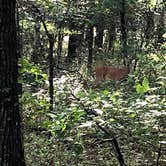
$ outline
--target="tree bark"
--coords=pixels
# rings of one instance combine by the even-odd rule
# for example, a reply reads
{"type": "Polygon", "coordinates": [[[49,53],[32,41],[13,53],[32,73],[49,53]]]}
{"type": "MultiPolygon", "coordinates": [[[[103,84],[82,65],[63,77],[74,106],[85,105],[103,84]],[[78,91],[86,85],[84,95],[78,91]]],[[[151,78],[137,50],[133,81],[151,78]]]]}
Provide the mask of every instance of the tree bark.
{"type": "Polygon", "coordinates": [[[104,29],[103,25],[100,25],[100,23],[97,27],[97,31],[96,42],[95,42],[97,47],[100,48],[104,47],[103,46],[103,41],[104,29]]]}
{"type": "Polygon", "coordinates": [[[31,57],[32,61],[33,62],[37,64],[40,62],[41,56],[40,58],[41,54],[41,49],[40,34],[40,29],[41,25],[40,21],[40,17],[36,16],[35,21],[35,28],[34,26],[35,30],[34,39],[34,44],[33,53],[31,57]]]}
{"type": "Polygon", "coordinates": [[[61,31],[62,30],[59,30],[58,35],[58,40],[57,53],[57,64],[58,68],[61,64],[60,65],[61,61],[62,47],[63,41],[63,35],[61,31]]]}
{"type": "Polygon", "coordinates": [[[76,53],[77,45],[78,45],[77,42],[78,42],[77,39],[78,41],[77,36],[76,34],[71,34],[69,37],[68,52],[68,54],[66,58],[66,63],[69,64],[76,58],[76,53]]]}
{"type": "Polygon", "coordinates": [[[73,61],[74,60],[77,58],[79,58],[78,55],[78,51],[81,46],[83,35],[81,34],[73,34],[69,36],[68,52],[68,54],[65,61],[66,63],[66,64],[70,65],[73,61]]]}
{"type": "Polygon", "coordinates": [[[124,65],[126,65],[126,61],[125,61],[127,57],[127,32],[126,17],[126,4],[125,0],[121,0],[121,5],[120,14],[121,28],[121,35],[122,49],[122,53],[124,60],[124,65]]]}
{"type": "Polygon", "coordinates": [[[51,34],[50,33],[48,37],[49,39],[49,58],[48,56],[49,60],[49,90],[50,106],[50,112],[53,112],[54,106],[53,108],[54,100],[54,87],[53,83],[54,73],[54,59],[53,55],[54,41],[54,36],[51,34]]]}
{"type": "Polygon", "coordinates": [[[149,10],[146,14],[146,20],[145,29],[144,36],[146,40],[146,47],[148,45],[151,39],[154,35],[154,12],[149,9],[149,10]]]}
{"type": "Polygon", "coordinates": [[[113,53],[114,47],[114,43],[116,39],[116,31],[115,22],[112,20],[110,24],[109,33],[108,31],[109,35],[108,33],[109,38],[108,36],[109,39],[108,44],[108,50],[113,52],[111,53],[113,53]]]}
{"type": "Polygon", "coordinates": [[[16,0],[0,0],[0,166],[25,166],[24,156],[24,152],[22,142],[22,138],[20,122],[21,121],[19,109],[18,93],[17,90],[18,85],[17,81],[18,73],[18,61],[17,48],[16,29],[15,12],[15,8],[16,0]]]}
{"type": "Polygon", "coordinates": [[[88,62],[87,67],[90,74],[92,71],[93,56],[93,26],[91,26],[88,30],[87,34],[88,46],[88,62]]]}
{"type": "Polygon", "coordinates": [[[157,27],[157,44],[163,44],[165,40],[164,39],[163,35],[165,32],[165,23],[164,19],[165,21],[164,9],[164,7],[160,13],[159,25],[158,23],[157,27]]]}

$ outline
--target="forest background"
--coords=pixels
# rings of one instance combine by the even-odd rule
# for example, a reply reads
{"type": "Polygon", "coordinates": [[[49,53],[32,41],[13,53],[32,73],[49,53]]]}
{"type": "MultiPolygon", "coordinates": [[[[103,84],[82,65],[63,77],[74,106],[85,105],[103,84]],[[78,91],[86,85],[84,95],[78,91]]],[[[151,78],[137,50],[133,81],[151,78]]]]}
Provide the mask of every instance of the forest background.
{"type": "Polygon", "coordinates": [[[92,165],[101,166],[114,166],[118,165],[123,166],[162,166],[166,165],[166,133],[166,115],[165,111],[166,107],[166,18],[166,4],[164,0],[38,0],[34,1],[22,0],[18,0],[16,8],[17,41],[18,45],[17,49],[19,57],[19,93],[20,107],[22,118],[22,127],[24,142],[25,159],[27,166],[88,166],[92,165]],[[95,74],[94,70],[98,66],[128,67],[130,70],[129,74],[117,86],[114,80],[109,80],[101,81],[99,86],[95,87],[95,74]]]}

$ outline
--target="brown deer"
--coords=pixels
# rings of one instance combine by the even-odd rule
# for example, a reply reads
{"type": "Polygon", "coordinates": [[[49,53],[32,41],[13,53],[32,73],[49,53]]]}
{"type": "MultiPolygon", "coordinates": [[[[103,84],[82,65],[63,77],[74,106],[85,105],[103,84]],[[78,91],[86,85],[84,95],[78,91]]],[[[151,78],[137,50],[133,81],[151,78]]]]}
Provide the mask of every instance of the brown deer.
{"type": "Polygon", "coordinates": [[[100,67],[96,67],[95,70],[95,76],[96,78],[95,83],[95,87],[97,87],[102,81],[107,80],[111,80],[115,81],[115,85],[117,85],[117,83],[123,79],[124,79],[125,76],[129,74],[129,67],[118,68],[114,67],[106,66],[98,66],[100,67]]]}

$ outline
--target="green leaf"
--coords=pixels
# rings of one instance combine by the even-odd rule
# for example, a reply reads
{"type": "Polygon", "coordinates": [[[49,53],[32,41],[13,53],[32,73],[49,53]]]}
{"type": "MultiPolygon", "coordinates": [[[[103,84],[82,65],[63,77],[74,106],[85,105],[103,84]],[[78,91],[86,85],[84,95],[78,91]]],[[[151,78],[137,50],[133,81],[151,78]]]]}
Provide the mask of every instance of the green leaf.
{"type": "Polygon", "coordinates": [[[104,90],[103,93],[104,95],[108,95],[110,93],[109,90],[104,90]]]}
{"type": "Polygon", "coordinates": [[[110,118],[109,120],[110,122],[114,122],[117,121],[113,118],[110,118]]]}
{"type": "Polygon", "coordinates": [[[67,126],[66,124],[63,124],[63,126],[61,130],[62,132],[65,131],[65,130],[67,126]]]}
{"type": "Polygon", "coordinates": [[[144,88],[144,92],[146,92],[150,89],[149,84],[149,82],[147,78],[145,77],[142,83],[142,84],[144,88]]]}
{"type": "Polygon", "coordinates": [[[130,114],[129,115],[130,118],[135,118],[136,117],[136,113],[132,113],[130,114]]]}
{"type": "Polygon", "coordinates": [[[141,84],[137,84],[136,86],[136,90],[138,94],[143,94],[144,93],[143,86],[141,84]]]}
{"type": "Polygon", "coordinates": [[[148,79],[145,77],[142,82],[142,86],[140,83],[136,84],[136,90],[138,94],[143,94],[150,90],[149,83],[148,79]]]}

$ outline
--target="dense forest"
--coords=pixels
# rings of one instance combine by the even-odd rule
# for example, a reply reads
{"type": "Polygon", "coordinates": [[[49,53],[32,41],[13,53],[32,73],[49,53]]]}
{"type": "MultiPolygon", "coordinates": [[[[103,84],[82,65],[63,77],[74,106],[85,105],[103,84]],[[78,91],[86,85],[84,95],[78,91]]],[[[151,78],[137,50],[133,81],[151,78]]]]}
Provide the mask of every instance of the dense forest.
{"type": "Polygon", "coordinates": [[[166,166],[166,0],[160,0],[0,0],[0,166],[118,166],[166,166]]]}

